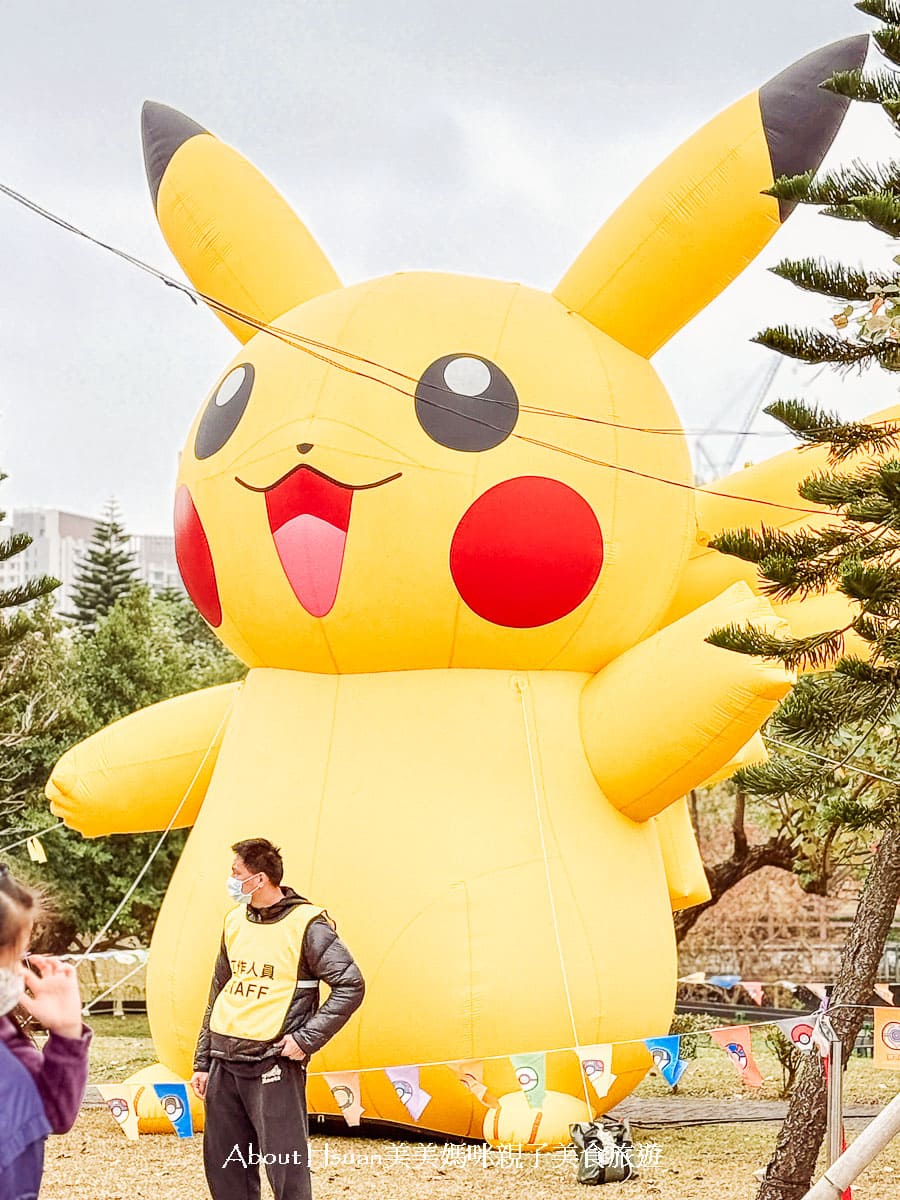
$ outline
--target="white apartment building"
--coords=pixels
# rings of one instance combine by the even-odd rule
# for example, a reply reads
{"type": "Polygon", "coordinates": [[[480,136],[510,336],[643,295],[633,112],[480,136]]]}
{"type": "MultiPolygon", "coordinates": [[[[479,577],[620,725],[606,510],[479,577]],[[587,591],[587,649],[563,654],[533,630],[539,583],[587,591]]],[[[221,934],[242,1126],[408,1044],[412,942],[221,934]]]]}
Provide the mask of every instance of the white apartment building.
{"type": "MultiPolygon", "coordinates": [[[[6,539],[14,532],[28,533],[34,539],[27,550],[0,564],[0,588],[16,586],[37,575],[48,574],[62,580],[62,585],[54,594],[57,609],[64,613],[72,612],[72,591],[78,562],[85,555],[95,527],[96,518],[46,508],[13,509],[10,520],[0,526],[0,538],[6,539]]],[[[183,588],[175,557],[174,536],[136,535],[130,538],[129,547],[133,555],[138,576],[155,592],[170,587],[183,588]]]]}

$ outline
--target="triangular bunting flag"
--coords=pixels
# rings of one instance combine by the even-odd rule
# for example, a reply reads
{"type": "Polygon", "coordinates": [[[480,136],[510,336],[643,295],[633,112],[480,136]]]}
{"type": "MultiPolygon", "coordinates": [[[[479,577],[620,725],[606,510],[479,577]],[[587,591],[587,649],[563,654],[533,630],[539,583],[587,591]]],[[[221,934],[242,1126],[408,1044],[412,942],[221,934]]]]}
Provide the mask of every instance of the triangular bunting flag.
{"type": "Polygon", "coordinates": [[[764,991],[763,984],[759,982],[742,981],[742,986],[747,992],[753,1002],[760,1007],[763,1003],[764,997],[764,991]]]}
{"type": "Polygon", "coordinates": [[[724,990],[730,990],[742,981],[740,975],[711,975],[707,977],[707,982],[712,985],[724,990]]]}
{"type": "Polygon", "coordinates": [[[680,978],[678,982],[686,984],[700,984],[706,982],[706,976],[704,972],[696,972],[680,978]]]}
{"type": "Polygon", "coordinates": [[[360,1081],[358,1072],[350,1072],[331,1073],[325,1072],[324,1077],[347,1125],[352,1126],[359,1126],[363,1109],[360,1098],[360,1081]]]}
{"type": "Polygon", "coordinates": [[[658,1038],[644,1039],[645,1043],[653,1058],[655,1067],[671,1087],[675,1088],[688,1066],[686,1061],[680,1058],[680,1035],[669,1035],[658,1038]]]}
{"type": "Polygon", "coordinates": [[[459,1060],[447,1064],[463,1085],[469,1089],[481,1103],[489,1107],[496,1107],[499,1101],[489,1092],[483,1081],[484,1064],[483,1060],[459,1060]]]}
{"type": "Polygon", "coordinates": [[[813,1044],[819,1051],[821,1057],[827,1060],[830,1054],[830,1042],[827,1036],[826,1036],[820,1023],[816,1021],[813,1026],[812,1036],[811,1034],[813,1044]]]}
{"type": "Polygon", "coordinates": [[[776,1021],[772,1023],[780,1029],[788,1040],[792,1042],[797,1049],[804,1052],[809,1051],[814,1045],[813,1041],[814,1017],[790,1018],[776,1021]]]}
{"type": "Polygon", "coordinates": [[[121,1084],[98,1084],[98,1089],[113,1116],[128,1139],[137,1139],[139,1135],[137,1114],[134,1105],[135,1085],[121,1084]]]}
{"type": "Polygon", "coordinates": [[[612,1062],[612,1044],[595,1044],[588,1046],[582,1046],[577,1050],[584,1072],[600,1100],[606,1098],[611,1087],[617,1077],[611,1070],[612,1062]]]}
{"type": "MultiPolygon", "coordinates": [[[[847,1149],[846,1130],[842,1121],[841,1128],[841,1154],[845,1153],[847,1149]]],[[[849,1186],[842,1194],[841,1200],[853,1200],[851,1188],[849,1186]]]]}
{"type": "Polygon", "coordinates": [[[419,1066],[404,1066],[387,1068],[385,1072],[393,1085],[398,1097],[404,1105],[414,1120],[418,1121],[423,1111],[431,1099],[430,1095],[420,1088],[419,1081],[419,1066]]]}
{"type": "Polygon", "coordinates": [[[873,1063],[876,1068],[896,1070],[900,1069],[900,1021],[898,1021],[896,1009],[876,1007],[874,1011],[874,1048],[873,1063]]]}
{"type": "Polygon", "coordinates": [[[165,1115],[171,1122],[176,1133],[179,1138],[193,1137],[193,1125],[188,1093],[188,1085],[184,1083],[153,1083],[153,1089],[162,1106],[165,1115]]]}
{"type": "Polygon", "coordinates": [[[743,1025],[709,1031],[710,1037],[726,1051],[745,1085],[752,1087],[762,1087],[763,1081],[752,1054],[751,1032],[749,1026],[743,1025]]]}
{"type": "Polygon", "coordinates": [[[894,1006],[894,997],[890,986],[886,983],[876,983],[874,986],[875,993],[890,1006],[894,1006]]]}
{"type": "Polygon", "coordinates": [[[31,861],[41,864],[47,863],[47,858],[45,850],[41,842],[38,837],[32,837],[27,840],[27,850],[31,861]]]}
{"type": "Polygon", "coordinates": [[[509,1056],[515,1070],[518,1083],[525,1095],[529,1106],[535,1109],[542,1107],[546,1092],[546,1057],[544,1053],[528,1053],[509,1056]]]}

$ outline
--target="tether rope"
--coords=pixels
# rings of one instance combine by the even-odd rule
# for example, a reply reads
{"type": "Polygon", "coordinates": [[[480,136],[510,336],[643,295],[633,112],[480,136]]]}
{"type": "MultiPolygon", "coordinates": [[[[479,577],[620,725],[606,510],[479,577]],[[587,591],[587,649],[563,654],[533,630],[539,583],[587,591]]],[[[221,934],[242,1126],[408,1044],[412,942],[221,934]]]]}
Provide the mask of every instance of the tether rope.
{"type": "Polygon", "coordinates": [[[536,749],[534,745],[526,697],[528,690],[527,679],[517,679],[516,686],[520,696],[532,782],[535,809],[554,932],[559,958],[560,967],[576,1053],[579,1060],[579,1069],[589,1116],[593,1112],[585,1069],[581,1059],[579,1039],[561,937],[556,902],[552,882],[541,808],[541,796],[546,802],[546,794],[543,785],[543,777],[536,763],[536,749]]]}
{"type": "Polygon", "coordinates": [[[233,710],[243,685],[241,680],[209,743],[193,776],[178,805],[135,879],[114,911],[101,929],[95,936],[85,952],[89,955],[127,905],[162,846],[179,815],[204,767],[215,744],[233,710]]]}

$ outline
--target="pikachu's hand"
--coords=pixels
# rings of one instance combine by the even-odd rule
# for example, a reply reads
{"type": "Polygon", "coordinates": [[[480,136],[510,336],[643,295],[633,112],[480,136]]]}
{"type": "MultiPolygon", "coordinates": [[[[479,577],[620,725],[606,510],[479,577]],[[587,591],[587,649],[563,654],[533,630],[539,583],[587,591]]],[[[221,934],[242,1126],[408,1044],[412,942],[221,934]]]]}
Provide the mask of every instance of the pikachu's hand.
{"type": "Polygon", "coordinates": [[[241,685],[229,684],[164,701],[119,720],[67,751],[54,767],[45,789],[51,810],[69,826],[88,837],[162,830],[173,820],[175,829],[193,825],[209,784],[228,719],[241,685]]]}
{"type": "Polygon", "coordinates": [[[50,803],[50,810],[53,815],[61,819],[71,828],[87,836],[85,826],[90,824],[88,799],[79,785],[78,777],[74,774],[69,760],[71,751],[57,763],[45,787],[45,794],[50,803]]]}

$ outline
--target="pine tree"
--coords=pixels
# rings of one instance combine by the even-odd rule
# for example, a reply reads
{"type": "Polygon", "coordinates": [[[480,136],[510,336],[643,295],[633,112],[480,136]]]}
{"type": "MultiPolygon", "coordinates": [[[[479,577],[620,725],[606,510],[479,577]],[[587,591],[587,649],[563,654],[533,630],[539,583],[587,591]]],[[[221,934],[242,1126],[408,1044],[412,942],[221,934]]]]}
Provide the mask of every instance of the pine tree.
{"type": "MultiPolygon", "coordinates": [[[[48,811],[43,789],[52,767],[67,749],[104,726],[136,710],[177,695],[241,678],[247,669],[207,632],[208,628],[183,596],[155,597],[139,582],[120,598],[107,615],[99,618],[90,636],[72,637],[47,605],[47,637],[31,637],[24,648],[35,680],[29,695],[42,697],[35,716],[55,715],[52,726],[33,724],[28,737],[14,750],[0,756],[0,845],[16,842],[30,831],[53,825],[48,811]],[[16,797],[16,833],[2,836],[2,819],[7,797],[16,797]]],[[[48,862],[33,864],[24,845],[4,853],[16,875],[45,889],[52,896],[52,919],[44,924],[32,948],[51,955],[84,948],[117,905],[158,841],[158,833],[85,838],[69,828],[57,828],[44,839],[48,862]]],[[[98,947],[102,950],[131,935],[148,942],[164,894],[186,836],[178,829],[172,831],[128,904],[98,947]]]]}
{"type": "Polygon", "coordinates": [[[244,678],[247,667],[227,649],[200,615],[183,590],[176,588],[163,588],[152,597],[159,618],[165,618],[170,622],[180,644],[188,664],[192,689],[210,687],[244,678]]]}
{"type": "Polygon", "coordinates": [[[121,517],[115,500],[111,499],[104,510],[103,516],[97,523],[86,553],[77,566],[73,590],[74,618],[86,626],[94,626],[99,618],[108,614],[119,598],[130,590],[137,579],[137,571],[131,551],[128,547],[129,537],[121,521],[121,517]]]}
{"type": "MultiPolygon", "coordinates": [[[[5,624],[4,641],[8,638],[10,631],[6,610],[17,609],[15,617],[19,622],[28,625],[28,613],[23,607],[51,593],[60,586],[60,581],[47,575],[41,575],[0,590],[0,616],[5,624]]],[[[28,534],[12,532],[9,537],[0,542],[0,563],[7,563],[30,547],[33,540],[28,534]]],[[[0,525],[6,520],[7,512],[0,512],[0,525]]],[[[7,479],[6,473],[0,473],[0,484],[7,479]]]]}
{"type": "MultiPolygon", "coordinates": [[[[38,663],[40,644],[44,639],[51,617],[46,599],[61,583],[47,574],[22,580],[0,590],[0,831],[5,832],[15,828],[21,814],[24,796],[9,784],[16,774],[7,769],[8,762],[21,752],[28,740],[46,731],[53,723],[53,707],[43,703],[44,693],[38,663]]],[[[13,532],[0,543],[0,563],[10,563],[33,543],[30,535],[13,532]]],[[[7,515],[0,511],[0,523],[7,515]]],[[[0,473],[0,483],[7,478],[0,473]]]]}
{"type": "MultiPolygon", "coordinates": [[[[900,424],[843,422],[835,415],[790,399],[767,409],[803,442],[828,447],[828,467],[802,482],[800,497],[831,509],[835,517],[826,527],[791,534],[771,529],[725,533],[712,543],[718,549],[756,565],[764,592],[777,601],[836,589],[852,603],[844,626],[789,640],[734,626],[714,633],[712,644],[810,670],[765,728],[771,761],[738,773],[737,785],[774,802],[803,800],[823,829],[873,830],[878,838],[842,958],[831,1000],[833,1025],[849,1056],[864,1019],[864,1009],[839,1006],[868,1004],[900,894],[900,771],[894,763],[900,714],[900,424]]],[[[872,273],[808,258],[781,262],[774,272],[803,289],[845,302],[832,319],[834,332],[781,326],[763,331],[755,340],[788,356],[841,368],[874,364],[891,371],[900,370],[900,271],[888,265],[872,273]]],[[[856,161],[839,171],[779,179],[770,193],[777,198],[824,207],[824,213],[837,219],[862,221],[900,240],[900,163],[871,167],[856,161]]],[[[815,1053],[807,1057],[757,1200],[798,1200],[807,1192],[826,1127],[826,1091],[822,1059],[815,1053]]],[[[838,73],[822,85],[859,102],[878,103],[900,131],[900,75],[883,70],[838,73]]],[[[855,6],[883,23],[873,37],[886,59],[900,65],[900,0],[864,0],[855,6]]]]}

